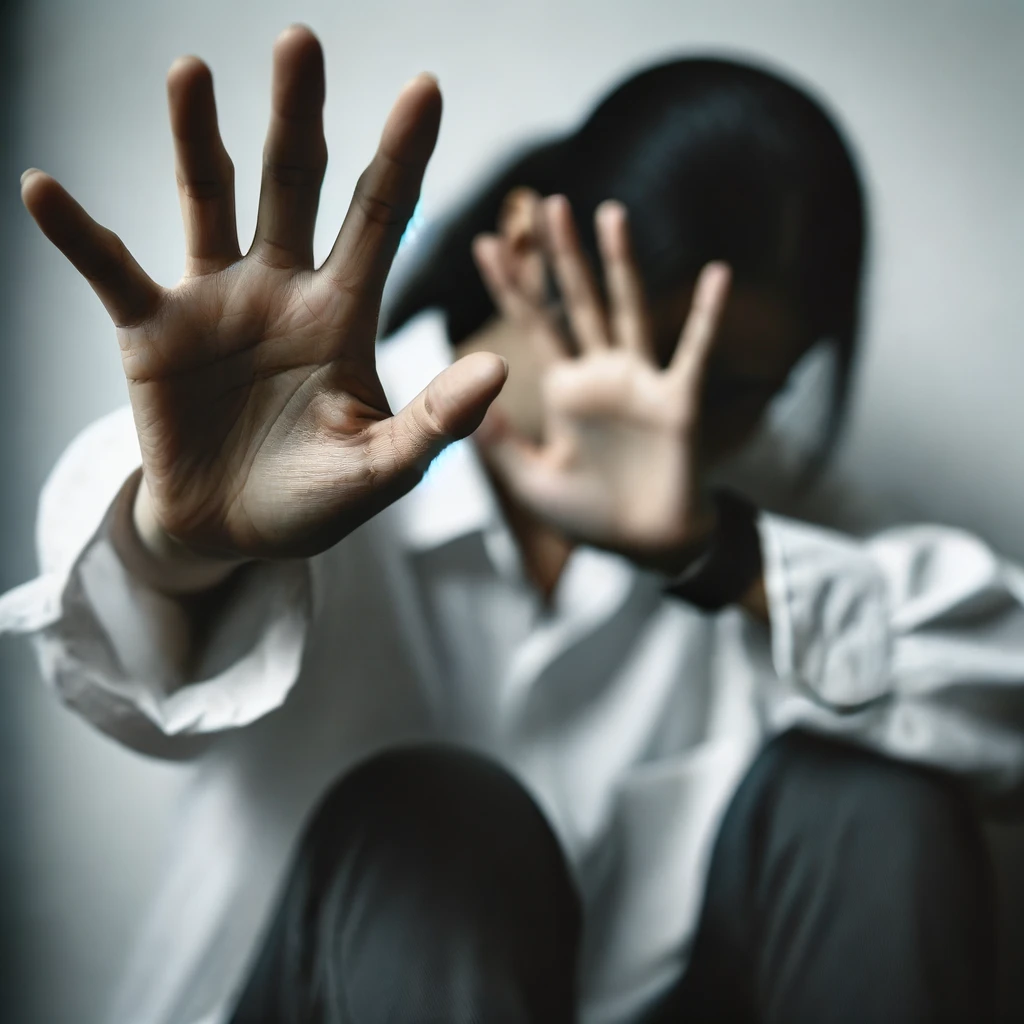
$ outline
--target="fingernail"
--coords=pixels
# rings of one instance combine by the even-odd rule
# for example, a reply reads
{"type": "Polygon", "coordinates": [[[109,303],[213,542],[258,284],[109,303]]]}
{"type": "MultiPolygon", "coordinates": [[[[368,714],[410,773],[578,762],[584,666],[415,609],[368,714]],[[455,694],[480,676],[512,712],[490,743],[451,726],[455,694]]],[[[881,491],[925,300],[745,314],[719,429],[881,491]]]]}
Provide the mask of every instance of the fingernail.
{"type": "Polygon", "coordinates": [[[39,173],[39,169],[34,167],[30,167],[23,172],[20,179],[22,186],[28,178],[35,173],[39,173]]]}

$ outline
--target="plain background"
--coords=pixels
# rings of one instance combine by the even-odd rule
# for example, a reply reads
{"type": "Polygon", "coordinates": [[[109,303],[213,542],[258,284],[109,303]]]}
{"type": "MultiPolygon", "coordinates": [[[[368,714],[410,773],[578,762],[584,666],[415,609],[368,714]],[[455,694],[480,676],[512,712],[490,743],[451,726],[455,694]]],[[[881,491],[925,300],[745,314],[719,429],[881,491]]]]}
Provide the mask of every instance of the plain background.
{"type": "MultiPolygon", "coordinates": [[[[912,517],[965,526],[1016,557],[1024,557],[1024,399],[1024,337],[1021,326],[1024,178],[1024,5],[1018,2],[681,0],[530,0],[516,4],[463,0],[377,0],[371,3],[184,0],[175,3],[35,0],[5,25],[0,206],[4,229],[0,353],[0,590],[32,576],[34,500],[49,467],[76,430],[126,399],[113,330],[91,292],[36,230],[17,202],[17,174],[32,164],[56,174],[95,217],[117,230],[154,278],[169,285],[180,273],[182,248],[162,78],[176,54],[198,52],[214,69],[223,134],[236,164],[242,245],[254,226],[273,37],[291,20],[311,23],[326,44],[328,68],[327,134],[331,151],[316,247],[325,255],[391,101],[405,79],[424,68],[438,73],[447,104],[440,142],[425,185],[424,212],[435,215],[511,144],[571,125],[606,88],[638,65],[672,54],[709,50],[757,57],[816,87],[841,117],[861,156],[872,200],[873,248],[864,352],[853,424],[838,466],[859,497],[886,494],[912,517]]],[[[0,860],[4,1020],[49,1024],[94,1022],[130,937],[136,907],[154,883],[158,851],[174,822],[174,800],[189,769],[149,763],[94,735],[44,693],[25,643],[0,642],[0,860]]]]}

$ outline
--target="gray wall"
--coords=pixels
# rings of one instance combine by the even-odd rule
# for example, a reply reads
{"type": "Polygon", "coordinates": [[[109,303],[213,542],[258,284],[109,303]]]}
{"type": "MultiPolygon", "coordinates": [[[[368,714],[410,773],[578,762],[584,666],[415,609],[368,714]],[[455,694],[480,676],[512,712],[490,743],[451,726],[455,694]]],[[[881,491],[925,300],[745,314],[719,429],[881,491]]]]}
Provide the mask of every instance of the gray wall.
{"type": "MultiPolygon", "coordinates": [[[[446,98],[445,123],[425,189],[426,213],[440,209],[510,142],[568,124],[619,74],[661,55],[708,47],[763,56],[817,86],[843,116],[861,152],[872,192],[875,240],[867,337],[854,425],[841,464],[861,494],[888,493],[919,517],[965,525],[1024,557],[1024,476],[1019,439],[1024,436],[1024,337],[1019,326],[1024,225],[1022,97],[1024,93],[1024,5],[1012,2],[764,2],[760,0],[482,3],[478,0],[377,0],[371,3],[180,0],[176,3],[34,0],[27,8],[20,49],[24,73],[9,97],[19,129],[4,157],[5,291],[2,385],[0,587],[31,576],[33,501],[48,468],[74,431],[126,398],[113,332],[93,295],[12,204],[13,169],[37,164],[58,176],[94,215],[120,232],[149,273],[169,284],[181,270],[181,239],[164,105],[163,72],[179,52],[198,52],[214,66],[224,136],[236,163],[243,239],[253,230],[273,36],[289,20],[306,20],[322,35],[328,55],[328,138],[331,149],[317,248],[324,255],[392,97],[405,79],[423,67],[438,73],[446,98]]],[[[0,647],[0,812],[13,827],[0,830],[9,937],[17,938],[5,1020],[85,1024],[97,1019],[97,1007],[129,939],[134,908],[152,883],[156,853],[173,822],[173,802],[186,769],[149,764],[95,736],[50,701],[22,645],[4,640],[0,647]]]]}

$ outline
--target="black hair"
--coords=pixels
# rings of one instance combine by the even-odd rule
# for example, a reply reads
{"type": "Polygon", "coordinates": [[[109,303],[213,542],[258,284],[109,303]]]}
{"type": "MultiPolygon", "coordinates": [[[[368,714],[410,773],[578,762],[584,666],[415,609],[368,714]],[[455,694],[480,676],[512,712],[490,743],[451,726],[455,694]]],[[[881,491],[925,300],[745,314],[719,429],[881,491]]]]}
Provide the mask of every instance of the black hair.
{"type": "Polygon", "coordinates": [[[835,121],[808,92],[764,69],[724,58],[683,58],[645,69],[622,83],[604,98],[575,132],[530,146],[500,169],[472,198],[441,223],[386,307],[384,334],[391,334],[423,309],[442,309],[453,345],[481,328],[496,312],[471,257],[471,241],[478,233],[495,230],[504,198],[514,187],[529,187],[543,195],[564,193],[572,205],[585,251],[597,262],[592,212],[601,201],[614,198],[626,204],[636,258],[650,299],[657,299],[694,280],[701,267],[712,258],[730,262],[736,282],[779,289],[794,302],[812,341],[828,339],[837,355],[829,415],[808,469],[813,476],[831,453],[847,410],[857,337],[866,237],[865,197],[855,160],[835,121]]]}

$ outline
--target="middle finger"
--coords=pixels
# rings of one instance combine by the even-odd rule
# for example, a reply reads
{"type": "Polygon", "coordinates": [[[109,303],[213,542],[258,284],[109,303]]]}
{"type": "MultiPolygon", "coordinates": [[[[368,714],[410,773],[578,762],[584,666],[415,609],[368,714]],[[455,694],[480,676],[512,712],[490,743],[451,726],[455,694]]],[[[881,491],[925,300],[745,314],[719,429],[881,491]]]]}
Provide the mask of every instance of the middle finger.
{"type": "Polygon", "coordinates": [[[297,25],[284,32],[275,43],[271,119],[264,151],[264,165],[255,245],[266,261],[278,267],[311,266],[313,257],[313,234],[327,154],[323,130],[323,105],[325,93],[323,55],[319,42],[309,29],[297,25]]]}

